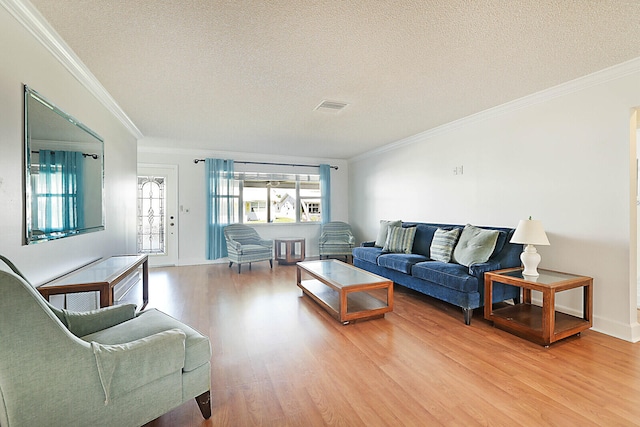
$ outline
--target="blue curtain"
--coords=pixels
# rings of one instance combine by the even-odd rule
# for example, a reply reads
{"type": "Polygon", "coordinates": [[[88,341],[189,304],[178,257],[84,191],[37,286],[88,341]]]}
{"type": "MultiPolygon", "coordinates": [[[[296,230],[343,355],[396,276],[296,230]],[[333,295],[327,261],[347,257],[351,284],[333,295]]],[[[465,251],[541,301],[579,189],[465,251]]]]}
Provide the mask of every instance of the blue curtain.
{"type": "Polygon", "coordinates": [[[81,152],[62,151],[40,150],[39,157],[38,191],[33,196],[38,204],[38,210],[40,214],[37,220],[37,228],[46,233],[50,232],[76,230],[84,227],[84,175],[83,156],[81,152]]]}
{"type": "Polygon", "coordinates": [[[331,195],[330,174],[331,170],[330,165],[326,164],[321,164],[319,168],[320,170],[320,183],[322,199],[321,200],[321,221],[323,224],[327,223],[331,221],[331,216],[330,205],[331,195]]]}
{"type": "Polygon", "coordinates": [[[206,253],[207,259],[212,260],[228,256],[224,234],[224,227],[234,222],[237,209],[237,197],[235,190],[236,189],[234,177],[234,164],[233,160],[214,159],[207,158],[205,161],[207,202],[207,226],[206,253]]]}

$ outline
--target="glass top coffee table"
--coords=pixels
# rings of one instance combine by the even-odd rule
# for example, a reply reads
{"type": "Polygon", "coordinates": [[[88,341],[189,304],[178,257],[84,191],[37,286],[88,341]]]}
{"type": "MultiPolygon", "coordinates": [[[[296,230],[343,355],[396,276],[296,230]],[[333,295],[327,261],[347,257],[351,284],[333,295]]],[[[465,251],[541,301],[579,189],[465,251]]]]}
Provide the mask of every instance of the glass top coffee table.
{"type": "Polygon", "coordinates": [[[297,262],[297,285],[304,293],[315,301],[337,320],[345,324],[357,321],[384,317],[385,313],[392,311],[393,307],[393,282],[387,278],[381,277],[340,261],[331,259],[331,260],[297,262]],[[310,276],[312,279],[302,280],[302,276],[310,276]]]}

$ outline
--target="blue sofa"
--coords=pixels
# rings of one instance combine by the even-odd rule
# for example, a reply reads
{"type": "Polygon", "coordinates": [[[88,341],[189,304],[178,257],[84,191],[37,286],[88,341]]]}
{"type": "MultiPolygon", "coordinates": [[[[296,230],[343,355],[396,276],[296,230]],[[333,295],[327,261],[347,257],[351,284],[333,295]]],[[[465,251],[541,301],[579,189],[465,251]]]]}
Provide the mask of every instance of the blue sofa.
{"type": "MultiPolygon", "coordinates": [[[[411,253],[394,253],[384,252],[383,248],[374,246],[374,242],[365,242],[353,249],[353,265],[389,279],[398,284],[462,308],[465,324],[469,325],[474,309],[484,306],[484,272],[520,266],[520,255],[523,249],[522,245],[509,243],[514,231],[510,228],[488,227],[479,227],[483,229],[499,231],[495,247],[487,262],[476,264],[472,264],[468,267],[458,264],[452,261],[447,263],[430,259],[430,251],[432,240],[437,229],[451,230],[457,228],[464,229],[464,225],[405,222],[401,227],[416,227],[411,253]]],[[[518,302],[520,295],[520,288],[496,283],[493,289],[493,303],[513,299],[518,302]]]]}

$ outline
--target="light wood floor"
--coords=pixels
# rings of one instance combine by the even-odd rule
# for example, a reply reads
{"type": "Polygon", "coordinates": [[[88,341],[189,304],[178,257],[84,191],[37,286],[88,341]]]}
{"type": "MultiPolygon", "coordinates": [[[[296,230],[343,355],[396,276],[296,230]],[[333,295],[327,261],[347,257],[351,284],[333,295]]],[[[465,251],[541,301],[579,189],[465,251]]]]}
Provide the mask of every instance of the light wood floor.
{"type": "Polygon", "coordinates": [[[544,426],[603,426],[640,425],[640,346],[590,331],[544,348],[497,329],[484,320],[478,309],[470,326],[464,326],[461,310],[397,286],[395,290],[395,309],[384,318],[343,326],[329,316],[295,286],[295,268],[259,263],[240,274],[224,265],[161,268],[150,270],[150,307],[157,307],[209,335],[212,343],[212,419],[204,421],[194,400],[152,422],[147,426],[324,426],[435,426],[439,425],[544,426]]]}

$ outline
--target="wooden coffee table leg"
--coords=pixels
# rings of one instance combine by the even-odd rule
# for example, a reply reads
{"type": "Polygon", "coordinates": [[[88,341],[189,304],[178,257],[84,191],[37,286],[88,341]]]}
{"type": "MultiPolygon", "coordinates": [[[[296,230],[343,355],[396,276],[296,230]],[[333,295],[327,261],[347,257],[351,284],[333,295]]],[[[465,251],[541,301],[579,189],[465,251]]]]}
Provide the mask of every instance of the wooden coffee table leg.
{"type": "Polygon", "coordinates": [[[339,296],[340,300],[340,304],[339,311],[340,320],[343,324],[347,324],[350,323],[344,319],[346,319],[347,309],[347,293],[343,290],[341,290],[339,296]]]}

